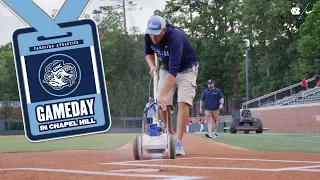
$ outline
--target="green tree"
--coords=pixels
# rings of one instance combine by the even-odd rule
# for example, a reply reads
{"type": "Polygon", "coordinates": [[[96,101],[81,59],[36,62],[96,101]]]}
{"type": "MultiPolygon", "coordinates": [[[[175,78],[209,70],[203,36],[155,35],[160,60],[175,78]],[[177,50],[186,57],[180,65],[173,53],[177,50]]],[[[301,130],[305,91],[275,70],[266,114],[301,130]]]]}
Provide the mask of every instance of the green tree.
{"type": "Polygon", "coordinates": [[[11,44],[7,44],[7,45],[0,47],[0,101],[10,100],[13,101],[19,101],[19,93],[17,83],[16,73],[12,48],[11,49],[11,44]]]}
{"type": "Polygon", "coordinates": [[[301,25],[299,33],[300,37],[297,47],[300,54],[301,52],[301,57],[294,62],[293,67],[296,73],[295,75],[295,79],[301,79],[302,75],[308,75],[308,77],[316,76],[315,75],[320,73],[320,36],[320,23],[319,19],[320,15],[320,1],[318,0],[316,4],[313,6],[312,10],[313,12],[307,15],[305,22],[301,25]]]}
{"type": "Polygon", "coordinates": [[[101,13],[104,14],[104,18],[100,21],[98,26],[100,35],[102,56],[104,65],[105,77],[106,77],[109,99],[112,116],[141,116],[145,104],[148,98],[148,85],[150,77],[148,75],[148,66],[143,55],[144,49],[144,36],[138,34],[138,28],[133,26],[130,30],[132,35],[127,35],[120,19],[122,15],[111,7],[100,7],[101,13]]]}

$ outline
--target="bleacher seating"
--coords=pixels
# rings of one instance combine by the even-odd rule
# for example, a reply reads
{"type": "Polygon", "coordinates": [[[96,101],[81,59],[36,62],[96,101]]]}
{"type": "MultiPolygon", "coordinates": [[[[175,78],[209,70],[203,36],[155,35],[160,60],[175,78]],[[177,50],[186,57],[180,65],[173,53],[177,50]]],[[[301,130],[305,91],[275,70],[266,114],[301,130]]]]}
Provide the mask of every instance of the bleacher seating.
{"type": "Polygon", "coordinates": [[[320,103],[320,88],[318,87],[313,87],[315,88],[311,88],[305,91],[301,91],[298,93],[291,95],[293,96],[286,97],[275,102],[270,102],[260,105],[260,108],[265,107],[272,107],[276,106],[293,105],[301,104],[314,103],[320,103]]]}
{"type": "Polygon", "coordinates": [[[315,103],[320,103],[320,87],[316,87],[318,79],[317,80],[316,76],[309,79],[307,79],[307,90],[303,91],[301,91],[301,82],[299,82],[278,90],[250,100],[246,102],[242,103],[242,109],[251,108],[255,108],[272,107],[277,106],[294,105],[298,104],[315,103]]]}

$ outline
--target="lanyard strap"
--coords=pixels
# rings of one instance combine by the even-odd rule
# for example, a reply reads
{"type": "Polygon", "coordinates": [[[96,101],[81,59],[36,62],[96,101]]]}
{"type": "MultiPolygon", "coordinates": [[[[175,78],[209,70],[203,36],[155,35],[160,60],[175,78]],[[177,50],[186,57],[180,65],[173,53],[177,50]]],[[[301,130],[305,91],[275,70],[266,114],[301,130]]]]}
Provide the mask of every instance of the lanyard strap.
{"type": "Polygon", "coordinates": [[[56,22],[62,22],[71,21],[77,20],[84,10],[90,0],[66,0],[64,4],[60,10],[59,14],[58,14],[55,22],[52,18],[31,0],[0,0],[7,7],[22,20],[30,26],[35,28],[39,32],[40,32],[42,36],[48,37],[59,36],[67,34],[63,29],[58,26],[56,22]]]}

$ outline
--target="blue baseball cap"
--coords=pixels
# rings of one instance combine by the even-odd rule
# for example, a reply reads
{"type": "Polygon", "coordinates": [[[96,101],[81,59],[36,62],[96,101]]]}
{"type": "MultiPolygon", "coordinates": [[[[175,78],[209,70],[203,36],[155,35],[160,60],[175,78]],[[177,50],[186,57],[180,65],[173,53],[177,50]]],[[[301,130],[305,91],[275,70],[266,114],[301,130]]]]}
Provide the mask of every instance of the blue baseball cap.
{"type": "Polygon", "coordinates": [[[164,27],[166,26],[166,22],[165,21],[162,17],[158,16],[152,16],[148,21],[147,28],[145,32],[145,34],[159,35],[164,27]]]}
{"type": "Polygon", "coordinates": [[[209,79],[207,83],[210,84],[214,83],[215,82],[211,79],[209,79]]]}

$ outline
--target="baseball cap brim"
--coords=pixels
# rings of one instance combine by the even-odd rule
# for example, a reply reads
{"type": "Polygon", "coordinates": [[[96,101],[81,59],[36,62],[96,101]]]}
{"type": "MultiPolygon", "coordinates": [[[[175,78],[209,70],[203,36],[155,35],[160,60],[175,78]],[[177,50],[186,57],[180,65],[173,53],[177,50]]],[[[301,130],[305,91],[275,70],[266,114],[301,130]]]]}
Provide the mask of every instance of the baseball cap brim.
{"type": "Polygon", "coordinates": [[[154,30],[147,28],[145,32],[145,34],[159,35],[161,33],[161,29],[159,30],[154,30]]]}

